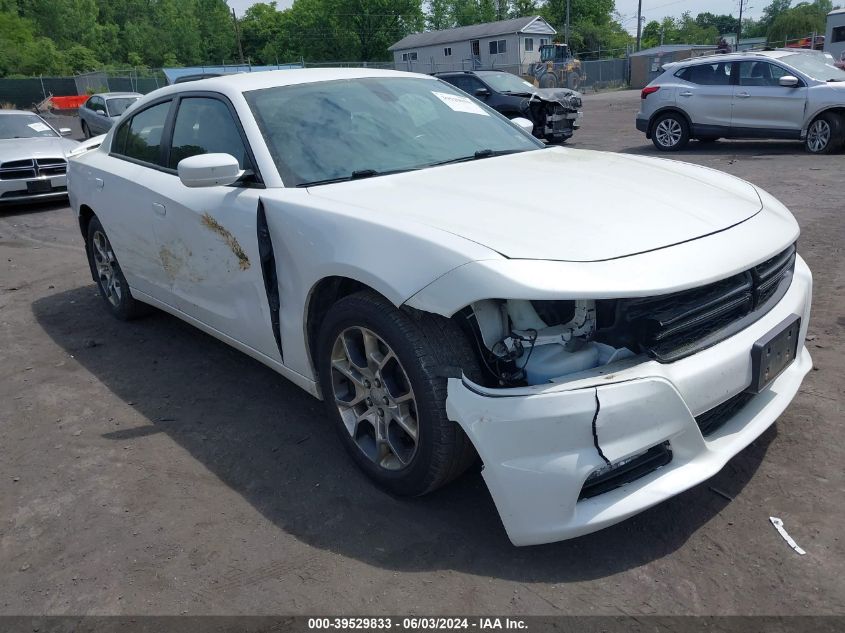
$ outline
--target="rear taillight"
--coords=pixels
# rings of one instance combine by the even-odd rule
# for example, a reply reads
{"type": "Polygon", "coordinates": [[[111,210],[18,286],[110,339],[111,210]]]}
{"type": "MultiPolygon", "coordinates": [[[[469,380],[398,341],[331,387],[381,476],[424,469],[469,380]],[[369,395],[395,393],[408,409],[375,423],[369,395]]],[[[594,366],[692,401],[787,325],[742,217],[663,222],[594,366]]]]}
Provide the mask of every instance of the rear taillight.
{"type": "Polygon", "coordinates": [[[661,88],[658,86],[646,86],[641,92],[641,99],[646,99],[648,95],[656,92],[661,88]]]}

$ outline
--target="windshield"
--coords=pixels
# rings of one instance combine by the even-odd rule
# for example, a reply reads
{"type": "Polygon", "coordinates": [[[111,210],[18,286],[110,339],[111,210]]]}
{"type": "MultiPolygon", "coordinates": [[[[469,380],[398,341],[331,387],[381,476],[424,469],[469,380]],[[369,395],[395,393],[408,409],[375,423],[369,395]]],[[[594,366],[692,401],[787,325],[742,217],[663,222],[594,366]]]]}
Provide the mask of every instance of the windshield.
{"type": "Polygon", "coordinates": [[[0,139],[26,138],[43,137],[54,137],[59,135],[37,115],[21,114],[4,114],[0,113],[0,139]]]}
{"type": "Polygon", "coordinates": [[[525,93],[532,93],[536,90],[532,84],[510,73],[504,72],[497,73],[483,74],[482,79],[497,91],[500,92],[525,93]]]}
{"type": "Polygon", "coordinates": [[[822,55],[818,55],[802,53],[787,55],[778,60],[790,66],[814,79],[821,81],[845,81],[845,71],[841,70],[833,65],[826,62],[827,58],[822,55]]]}
{"type": "Polygon", "coordinates": [[[441,163],[537,149],[543,145],[517,128],[496,112],[440,80],[394,77],[331,81],[269,88],[244,93],[286,186],[302,186],[332,179],[353,178],[427,167],[441,163]]]}
{"type": "Polygon", "coordinates": [[[139,99],[139,97],[122,97],[118,98],[112,98],[107,100],[107,108],[109,116],[113,117],[122,115],[129,106],[139,99]]]}

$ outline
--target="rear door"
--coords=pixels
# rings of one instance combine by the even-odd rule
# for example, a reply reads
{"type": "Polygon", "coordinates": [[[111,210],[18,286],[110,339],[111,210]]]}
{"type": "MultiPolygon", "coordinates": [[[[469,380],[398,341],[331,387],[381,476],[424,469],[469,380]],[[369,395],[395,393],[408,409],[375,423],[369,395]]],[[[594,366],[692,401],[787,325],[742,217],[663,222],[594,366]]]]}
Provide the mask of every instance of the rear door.
{"type": "Polygon", "coordinates": [[[733,94],[732,75],[732,63],[728,61],[692,65],[683,69],[675,75],[681,80],[677,92],[676,102],[689,116],[693,124],[695,135],[697,127],[699,133],[706,132],[717,134],[726,134],[731,124],[733,94]]]}
{"type": "Polygon", "coordinates": [[[164,282],[157,247],[152,230],[152,214],[151,206],[154,190],[152,182],[163,167],[162,138],[170,116],[173,99],[167,99],[147,106],[122,123],[116,131],[108,154],[92,152],[89,161],[93,168],[86,178],[90,204],[102,222],[126,277],[131,287],[158,298],[160,289],[164,282]]]}
{"type": "Polygon", "coordinates": [[[732,121],[732,136],[744,137],[756,137],[799,138],[805,115],[808,88],[800,78],[798,87],[784,87],[779,85],[780,77],[792,74],[783,67],[765,60],[751,60],[738,63],[738,84],[734,89],[734,99],[732,121]]]}

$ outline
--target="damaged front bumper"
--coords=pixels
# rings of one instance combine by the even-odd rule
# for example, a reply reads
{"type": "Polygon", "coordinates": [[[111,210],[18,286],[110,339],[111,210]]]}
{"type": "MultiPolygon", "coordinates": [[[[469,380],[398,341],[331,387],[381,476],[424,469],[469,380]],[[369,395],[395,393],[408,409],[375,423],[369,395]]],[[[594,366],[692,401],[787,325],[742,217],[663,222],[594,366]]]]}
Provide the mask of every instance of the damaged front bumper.
{"type": "Polygon", "coordinates": [[[716,474],[728,461],[767,429],[788,406],[813,363],[803,343],[809,319],[812,279],[806,264],[798,257],[791,286],[779,303],[759,320],[728,339],[682,360],[664,364],[651,360],[626,364],[621,370],[610,366],[573,376],[565,382],[510,389],[489,389],[455,377],[448,381],[447,412],[468,434],[484,463],[484,477],[511,541],[516,545],[538,544],[571,538],[612,525],[692,487],[716,474]],[[757,395],[742,397],[752,380],[751,347],[791,315],[801,316],[797,358],[757,395]],[[636,463],[650,450],[661,453],[654,470],[628,469],[628,481],[605,492],[586,494],[585,483],[609,464],[636,463]],[[724,422],[705,437],[699,425],[704,415],[723,410],[724,422]],[[739,407],[724,406],[738,401],[739,407]]]}

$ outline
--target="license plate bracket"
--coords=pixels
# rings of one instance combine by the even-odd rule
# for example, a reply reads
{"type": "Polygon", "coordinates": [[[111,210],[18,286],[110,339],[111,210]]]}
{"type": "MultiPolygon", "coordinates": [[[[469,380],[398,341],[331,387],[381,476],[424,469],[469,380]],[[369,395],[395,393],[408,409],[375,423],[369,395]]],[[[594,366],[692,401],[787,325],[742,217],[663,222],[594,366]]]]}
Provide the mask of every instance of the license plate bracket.
{"type": "Polygon", "coordinates": [[[46,193],[50,192],[52,189],[51,181],[48,179],[41,180],[31,181],[27,182],[27,192],[31,194],[46,193]]]}
{"type": "Polygon", "coordinates": [[[751,351],[752,365],[752,381],[747,391],[753,393],[759,393],[789,366],[796,359],[801,320],[799,316],[793,314],[785,319],[767,334],[754,343],[751,351]]]}

